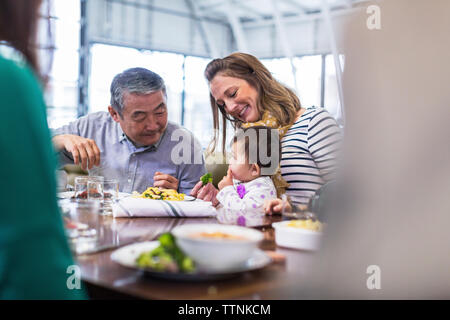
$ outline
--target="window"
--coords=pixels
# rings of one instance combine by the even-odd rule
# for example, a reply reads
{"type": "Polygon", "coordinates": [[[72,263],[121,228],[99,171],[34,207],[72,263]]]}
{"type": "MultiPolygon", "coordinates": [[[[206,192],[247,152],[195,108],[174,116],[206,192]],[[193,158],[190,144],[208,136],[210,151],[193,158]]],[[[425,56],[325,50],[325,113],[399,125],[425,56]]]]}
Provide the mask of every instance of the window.
{"type": "Polygon", "coordinates": [[[53,50],[53,60],[51,68],[49,71],[49,80],[45,89],[44,95],[48,109],[47,110],[49,126],[55,128],[63,125],[75,119],[77,114],[78,94],[79,54],[80,10],[80,0],[48,0],[43,3],[41,10],[42,19],[39,26],[39,34],[40,50],[39,51],[40,63],[45,69],[48,64],[49,50],[53,50]],[[55,44],[53,49],[46,39],[49,19],[51,26],[51,41],[55,44]],[[46,8],[50,4],[50,11],[46,8]],[[47,16],[49,12],[51,16],[47,16]]]}
{"type": "MultiPolygon", "coordinates": [[[[40,17],[38,22],[37,51],[38,63],[42,73],[48,76],[48,81],[44,90],[44,96],[47,108],[48,125],[54,129],[75,119],[77,114],[78,92],[79,37],[80,27],[80,0],[44,0],[40,9],[40,17]]],[[[5,42],[0,42],[0,54],[8,58],[20,62],[24,61],[22,55],[13,49],[5,42]]]]}
{"type": "Polygon", "coordinates": [[[195,57],[186,57],[185,66],[185,99],[184,122],[184,126],[192,132],[200,141],[203,147],[206,147],[212,139],[213,129],[213,121],[209,95],[209,87],[203,73],[210,59],[207,59],[195,57]]]}
{"type": "Polygon", "coordinates": [[[311,56],[305,56],[298,58],[294,58],[294,64],[296,68],[296,74],[298,90],[298,95],[300,99],[301,105],[304,107],[317,106],[321,106],[321,83],[322,63],[322,59],[321,55],[315,55],[311,56]]]}
{"type": "MultiPolygon", "coordinates": [[[[336,76],[336,72],[333,55],[327,55],[325,61],[325,92],[324,103],[326,108],[330,113],[332,115],[337,119],[341,116],[341,109],[339,96],[338,87],[336,76]]],[[[344,56],[341,54],[340,59],[342,68],[342,72],[344,68],[344,56]]]]}
{"type": "MultiPolygon", "coordinates": [[[[326,55],[325,60],[325,75],[324,88],[322,88],[322,55],[312,55],[310,56],[295,57],[293,60],[296,72],[296,82],[295,84],[292,68],[289,59],[285,58],[277,59],[265,59],[261,60],[276,79],[288,87],[293,89],[297,87],[295,91],[299,97],[303,107],[318,106],[322,106],[329,111],[331,115],[337,118],[341,116],[340,111],[340,104],[333,55],[326,55]],[[324,102],[321,101],[321,95],[323,89],[324,91],[324,102]]],[[[344,57],[340,56],[342,66],[344,62],[344,57]]]]}
{"type": "Polygon", "coordinates": [[[291,65],[289,58],[279,58],[277,59],[262,59],[261,61],[265,66],[272,74],[273,77],[283,84],[290,88],[295,90],[295,83],[291,65]]]}
{"type": "Polygon", "coordinates": [[[307,107],[314,105],[319,107],[321,104],[320,98],[321,94],[321,56],[319,55],[312,56],[296,57],[293,59],[293,63],[296,70],[296,82],[294,81],[293,68],[288,58],[272,59],[263,59],[262,61],[276,79],[296,92],[300,99],[302,106],[307,107]]]}

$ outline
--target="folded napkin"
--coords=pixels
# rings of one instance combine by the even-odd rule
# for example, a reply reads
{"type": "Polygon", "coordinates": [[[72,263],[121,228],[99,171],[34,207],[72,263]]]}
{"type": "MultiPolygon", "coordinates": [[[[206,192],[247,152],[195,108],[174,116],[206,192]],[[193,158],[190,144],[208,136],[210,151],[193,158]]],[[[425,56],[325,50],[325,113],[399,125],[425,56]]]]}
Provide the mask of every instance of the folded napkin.
{"type": "Polygon", "coordinates": [[[199,217],[216,216],[216,210],[212,205],[212,203],[200,200],[190,201],[177,201],[155,200],[140,198],[127,197],[120,200],[113,204],[113,216],[116,217],[199,217]]]}

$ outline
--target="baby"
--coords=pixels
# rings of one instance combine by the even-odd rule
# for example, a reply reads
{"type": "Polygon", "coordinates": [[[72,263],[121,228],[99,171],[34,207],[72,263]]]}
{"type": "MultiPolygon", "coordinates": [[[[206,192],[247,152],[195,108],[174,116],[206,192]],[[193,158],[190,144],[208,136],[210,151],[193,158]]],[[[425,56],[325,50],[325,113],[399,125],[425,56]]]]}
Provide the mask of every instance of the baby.
{"type": "Polygon", "coordinates": [[[239,129],[239,133],[233,138],[231,149],[232,156],[229,163],[228,174],[218,183],[219,192],[217,195],[217,199],[220,203],[217,209],[217,218],[221,223],[234,224],[245,226],[260,226],[265,224],[265,218],[264,205],[266,201],[276,199],[277,196],[276,189],[272,181],[271,176],[277,169],[281,154],[279,140],[275,141],[272,137],[272,129],[267,127],[258,126],[243,129],[239,129]],[[274,145],[271,144],[273,139],[274,145]]]}

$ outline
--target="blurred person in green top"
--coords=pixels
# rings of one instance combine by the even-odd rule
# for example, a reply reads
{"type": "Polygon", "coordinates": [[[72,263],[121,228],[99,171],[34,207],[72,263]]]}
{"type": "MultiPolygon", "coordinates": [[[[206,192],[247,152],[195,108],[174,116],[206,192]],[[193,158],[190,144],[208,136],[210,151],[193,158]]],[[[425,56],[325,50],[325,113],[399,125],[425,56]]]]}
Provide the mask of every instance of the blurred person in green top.
{"type": "Polygon", "coordinates": [[[74,262],[65,237],[61,216],[57,205],[55,172],[56,158],[52,145],[46,118],[46,109],[40,85],[37,78],[37,64],[35,50],[36,29],[40,0],[1,0],[0,5],[0,39],[23,55],[25,62],[21,64],[0,56],[0,146],[1,154],[0,166],[0,299],[81,299],[86,298],[83,288],[77,289],[76,282],[71,282],[74,262]]]}

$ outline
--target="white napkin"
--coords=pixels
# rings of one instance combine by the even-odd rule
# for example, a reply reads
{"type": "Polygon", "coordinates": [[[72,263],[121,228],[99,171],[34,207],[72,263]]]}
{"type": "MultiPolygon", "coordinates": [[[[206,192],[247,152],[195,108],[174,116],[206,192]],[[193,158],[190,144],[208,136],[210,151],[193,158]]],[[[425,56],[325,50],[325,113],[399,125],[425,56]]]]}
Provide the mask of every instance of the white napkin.
{"type": "Polygon", "coordinates": [[[200,200],[190,201],[174,201],[156,200],[140,198],[127,197],[119,200],[119,201],[113,204],[113,216],[116,217],[199,217],[216,216],[216,210],[212,205],[212,203],[200,200]]]}

